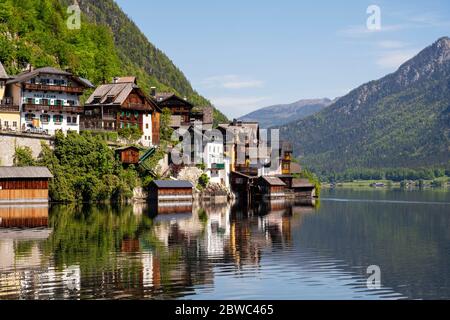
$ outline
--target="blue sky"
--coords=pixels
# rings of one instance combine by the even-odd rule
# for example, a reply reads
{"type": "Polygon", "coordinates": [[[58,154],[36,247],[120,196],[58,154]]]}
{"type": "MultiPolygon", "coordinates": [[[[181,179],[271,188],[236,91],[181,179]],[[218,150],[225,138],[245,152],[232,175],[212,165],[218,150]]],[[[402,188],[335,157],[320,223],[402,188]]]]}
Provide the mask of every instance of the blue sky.
{"type": "Polygon", "coordinates": [[[162,1],[116,0],[147,36],[152,43],[165,52],[184,73],[198,92],[209,99],[230,118],[241,116],[258,108],[274,104],[289,103],[302,99],[342,96],[352,89],[368,81],[377,79],[396,70],[405,61],[442,36],[450,36],[450,2],[445,0],[413,1],[380,1],[348,0],[344,1],[252,0],[229,0],[225,1],[209,0],[166,0],[162,1]],[[381,10],[381,30],[371,32],[367,27],[367,8],[371,5],[377,5],[381,10]]]}

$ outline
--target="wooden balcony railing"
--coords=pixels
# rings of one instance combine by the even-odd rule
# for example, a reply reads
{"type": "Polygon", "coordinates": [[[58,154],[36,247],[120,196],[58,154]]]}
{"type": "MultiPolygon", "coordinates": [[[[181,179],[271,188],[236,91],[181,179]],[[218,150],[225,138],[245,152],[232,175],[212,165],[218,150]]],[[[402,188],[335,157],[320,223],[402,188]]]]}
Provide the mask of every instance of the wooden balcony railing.
{"type": "Polygon", "coordinates": [[[20,110],[19,106],[16,106],[12,104],[3,104],[0,100],[0,111],[5,112],[20,112],[20,110]]]}
{"type": "Polygon", "coordinates": [[[133,110],[146,111],[150,111],[151,108],[145,105],[146,104],[134,103],[128,103],[123,106],[127,109],[133,110]]]}
{"type": "Polygon", "coordinates": [[[53,106],[37,104],[24,104],[23,107],[26,112],[29,111],[44,111],[63,112],[83,113],[84,109],[80,106],[53,106]]]}
{"type": "Polygon", "coordinates": [[[65,92],[69,93],[82,94],[84,90],[82,87],[61,86],[59,85],[51,85],[37,84],[25,83],[24,85],[25,89],[29,90],[42,91],[50,91],[65,92]]]}

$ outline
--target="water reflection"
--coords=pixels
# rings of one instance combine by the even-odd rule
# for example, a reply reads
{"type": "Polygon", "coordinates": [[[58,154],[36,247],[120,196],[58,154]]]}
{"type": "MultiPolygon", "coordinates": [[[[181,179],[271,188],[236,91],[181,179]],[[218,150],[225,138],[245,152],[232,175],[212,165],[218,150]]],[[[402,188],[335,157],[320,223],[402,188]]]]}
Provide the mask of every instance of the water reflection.
{"type": "MultiPolygon", "coordinates": [[[[439,210],[449,209],[432,206],[417,207],[390,203],[340,202],[325,199],[320,206],[305,203],[263,202],[250,206],[239,204],[194,204],[190,211],[154,208],[141,204],[130,206],[54,206],[50,208],[0,208],[0,299],[153,299],[184,298],[229,299],[236,298],[259,299],[318,299],[429,298],[444,298],[450,296],[450,286],[447,274],[450,266],[449,247],[449,217],[439,210]],[[372,264],[379,264],[383,271],[382,290],[372,291],[366,288],[366,267],[372,264]]],[[[329,199],[361,196],[328,194],[329,199]]]]}

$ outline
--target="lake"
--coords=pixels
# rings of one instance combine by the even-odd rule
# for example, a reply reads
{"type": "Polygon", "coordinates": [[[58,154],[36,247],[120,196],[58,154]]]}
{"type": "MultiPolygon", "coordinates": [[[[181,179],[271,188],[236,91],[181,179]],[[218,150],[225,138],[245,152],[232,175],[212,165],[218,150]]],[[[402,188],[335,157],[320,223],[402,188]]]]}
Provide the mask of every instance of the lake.
{"type": "Polygon", "coordinates": [[[192,211],[156,215],[154,209],[142,204],[126,206],[57,205],[36,207],[0,207],[0,299],[450,299],[450,192],[434,190],[417,191],[383,190],[362,191],[338,189],[323,191],[321,200],[314,205],[277,202],[255,204],[250,207],[238,204],[216,205],[194,205],[192,211]],[[368,286],[368,279],[376,268],[380,268],[379,287],[368,286]]]}

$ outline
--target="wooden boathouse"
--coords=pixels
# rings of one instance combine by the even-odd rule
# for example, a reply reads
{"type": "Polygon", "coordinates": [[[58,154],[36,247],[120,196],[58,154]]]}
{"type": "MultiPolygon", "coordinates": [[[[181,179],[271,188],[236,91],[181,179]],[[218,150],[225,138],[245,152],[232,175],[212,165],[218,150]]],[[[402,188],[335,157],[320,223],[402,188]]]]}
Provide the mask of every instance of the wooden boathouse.
{"type": "Polygon", "coordinates": [[[292,181],[291,190],[293,190],[295,194],[295,197],[300,198],[313,198],[316,196],[316,192],[315,185],[311,183],[308,179],[293,179],[292,181]]]}
{"type": "Polygon", "coordinates": [[[49,180],[53,177],[48,168],[44,167],[0,167],[0,204],[40,203],[48,203],[49,199],[48,190],[49,180]]]}
{"type": "Polygon", "coordinates": [[[286,184],[282,180],[277,177],[273,176],[262,176],[258,178],[257,183],[259,193],[262,198],[269,199],[284,198],[285,194],[286,184]]]}
{"type": "Polygon", "coordinates": [[[154,200],[158,202],[176,202],[180,205],[186,203],[192,203],[193,199],[193,185],[189,181],[173,180],[154,180],[151,184],[149,188],[149,196],[150,200],[154,200]]]}

